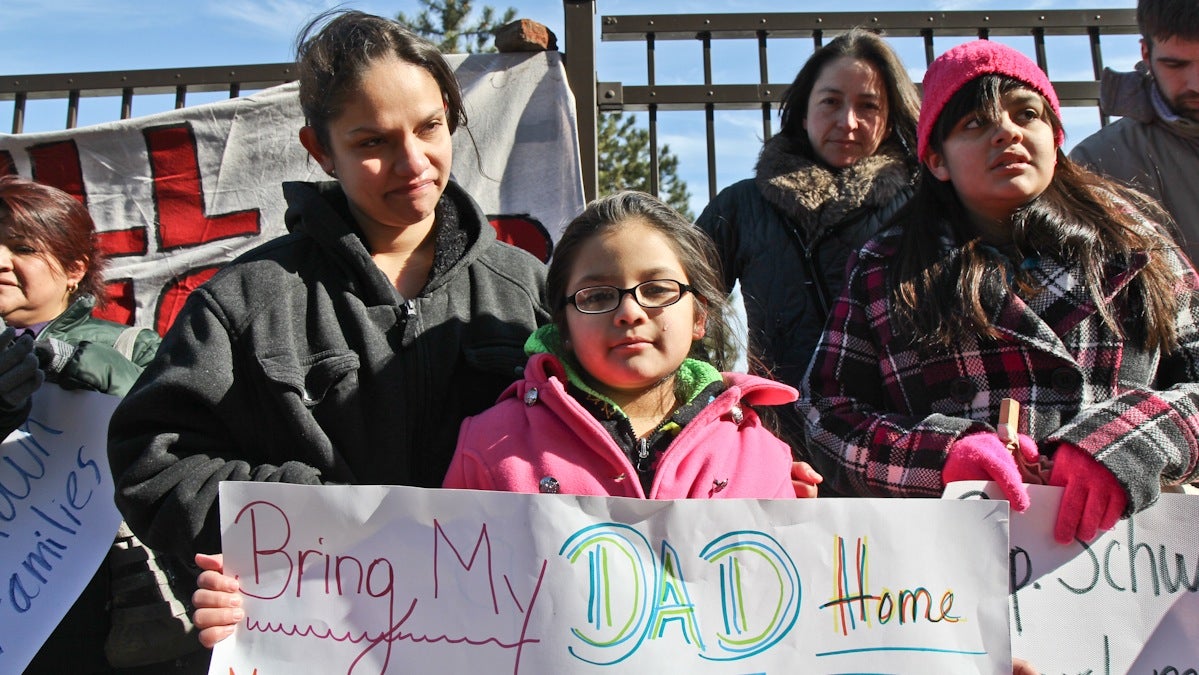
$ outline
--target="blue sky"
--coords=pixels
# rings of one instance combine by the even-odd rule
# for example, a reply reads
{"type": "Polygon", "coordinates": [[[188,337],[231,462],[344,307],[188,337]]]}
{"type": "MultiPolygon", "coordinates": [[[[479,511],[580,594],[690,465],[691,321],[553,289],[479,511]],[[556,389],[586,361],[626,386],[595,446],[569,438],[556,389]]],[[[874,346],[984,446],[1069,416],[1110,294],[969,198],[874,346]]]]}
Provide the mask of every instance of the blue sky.
{"type": "MultiPolygon", "coordinates": [[[[336,3],[320,0],[195,0],[151,3],[144,0],[0,0],[0,75],[267,63],[290,61],[295,33],[309,18],[336,3]]],[[[1018,4],[996,0],[862,0],[849,8],[841,0],[813,0],[785,5],[769,0],[702,1],[688,0],[598,0],[596,14],[697,13],[717,9],[722,12],[929,10],[1132,8],[1136,0],[1038,0],[1018,4]]],[[[761,125],[758,112],[718,114],[717,119],[717,181],[719,188],[750,174],[760,145],[761,125]]],[[[682,176],[691,187],[693,212],[701,210],[707,199],[702,118],[690,113],[663,113],[659,139],[681,158],[682,176]]],[[[644,83],[643,51],[628,43],[599,43],[599,80],[644,83]]],[[[703,82],[697,43],[660,44],[657,56],[660,84],[703,82]]],[[[520,15],[548,25],[562,40],[563,13],[561,0],[475,0],[476,6],[515,7],[520,15]]],[[[1050,75],[1056,79],[1085,79],[1091,76],[1085,41],[1049,48],[1050,75]]],[[[745,78],[744,69],[758,69],[753,46],[723,45],[713,51],[717,82],[745,78]]],[[[62,129],[66,103],[34,100],[27,109],[26,132],[62,129]]],[[[1105,64],[1125,71],[1140,57],[1134,38],[1105,39],[1105,64]]],[[[1098,128],[1098,116],[1093,110],[1066,110],[1067,146],[1098,128]]],[[[353,1],[340,4],[387,16],[400,12],[415,14],[422,8],[416,0],[353,1]]],[[[117,102],[104,99],[85,100],[81,107],[81,125],[117,118],[117,102]]],[[[924,67],[919,49],[905,47],[900,51],[918,81],[924,67]]],[[[772,63],[771,81],[789,81],[807,54],[800,54],[791,69],[772,63]]],[[[146,114],[170,107],[170,100],[144,102],[135,98],[134,115],[146,114]]],[[[11,102],[0,102],[0,129],[7,131],[11,123],[11,102]]]]}

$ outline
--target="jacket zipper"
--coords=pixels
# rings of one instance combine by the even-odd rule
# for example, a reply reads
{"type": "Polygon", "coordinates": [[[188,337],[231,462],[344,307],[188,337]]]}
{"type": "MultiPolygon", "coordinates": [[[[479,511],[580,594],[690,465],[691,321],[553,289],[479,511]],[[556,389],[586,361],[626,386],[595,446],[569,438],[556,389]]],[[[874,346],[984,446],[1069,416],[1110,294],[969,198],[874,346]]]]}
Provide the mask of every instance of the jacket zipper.
{"type": "Polygon", "coordinates": [[[830,308],[830,303],[827,289],[824,284],[821,269],[814,257],[814,252],[827,236],[827,231],[822,233],[813,241],[811,246],[805,245],[800,229],[787,218],[787,231],[801,256],[806,273],[804,283],[809,293],[815,299],[823,318],[827,318],[830,308]]]}
{"type": "Polygon", "coordinates": [[[648,438],[639,438],[637,441],[637,460],[635,463],[635,468],[639,474],[649,470],[644,464],[650,455],[648,438]]]}

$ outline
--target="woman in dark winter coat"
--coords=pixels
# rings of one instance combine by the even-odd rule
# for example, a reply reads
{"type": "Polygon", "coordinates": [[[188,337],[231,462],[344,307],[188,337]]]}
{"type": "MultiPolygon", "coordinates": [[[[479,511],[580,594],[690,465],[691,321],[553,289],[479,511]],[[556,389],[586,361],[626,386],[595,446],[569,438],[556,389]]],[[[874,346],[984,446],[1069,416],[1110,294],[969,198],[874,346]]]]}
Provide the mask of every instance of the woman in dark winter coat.
{"type": "MultiPolygon", "coordinates": [[[[909,197],[916,166],[913,151],[919,104],[918,94],[900,60],[882,38],[866,30],[853,29],[813,53],[787,91],[781,107],[781,131],[763,145],[754,176],[722,190],[696,221],[713,238],[720,254],[726,289],[739,281],[747,315],[751,349],[762,361],[750,364],[751,369],[794,386],[801,382],[830,308],[841,291],[848,257],[864,244],[909,197]]],[[[790,407],[778,408],[782,437],[802,456],[802,425],[790,407]]]]}
{"type": "MultiPolygon", "coordinates": [[[[328,484],[384,484],[439,487],[450,462],[462,418],[488,408],[524,366],[523,342],[548,317],[544,295],[544,265],[533,256],[501,242],[474,200],[451,179],[451,133],[467,120],[455,75],[435,46],[391,20],[354,11],[335,11],[314,20],[302,34],[298,51],[299,98],[307,121],[299,140],[334,182],[285,184],[289,234],[243,255],[194,292],[164,339],[158,355],[112,417],[109,452],[117,484],[117,502],[135,532],[153,545],[186,555],[219,552],[218,484],[224,480],[328,484]]],[[[219,569],[219,562],[201,556],[203,565],[219,569]]]]}

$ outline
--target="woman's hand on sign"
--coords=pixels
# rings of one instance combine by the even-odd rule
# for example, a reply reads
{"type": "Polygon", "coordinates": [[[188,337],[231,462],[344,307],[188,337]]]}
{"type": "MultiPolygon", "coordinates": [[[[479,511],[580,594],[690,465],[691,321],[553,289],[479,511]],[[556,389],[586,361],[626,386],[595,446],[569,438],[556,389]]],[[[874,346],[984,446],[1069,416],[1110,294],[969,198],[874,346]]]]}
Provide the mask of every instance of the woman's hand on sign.
{"type": "Polygon", "coordinates": [[[194,561],[202,570],[197,581],[198,588],[193,595],[192,601],[195,608],[193,622],[199,630],[199,639],[202,645],[210,649],[218,642],[232,634],[237,625],[244,617],[244,612],[241,607],[242,601],[237,578],[223,574],[223,555],[197,554],[194,561]]]}

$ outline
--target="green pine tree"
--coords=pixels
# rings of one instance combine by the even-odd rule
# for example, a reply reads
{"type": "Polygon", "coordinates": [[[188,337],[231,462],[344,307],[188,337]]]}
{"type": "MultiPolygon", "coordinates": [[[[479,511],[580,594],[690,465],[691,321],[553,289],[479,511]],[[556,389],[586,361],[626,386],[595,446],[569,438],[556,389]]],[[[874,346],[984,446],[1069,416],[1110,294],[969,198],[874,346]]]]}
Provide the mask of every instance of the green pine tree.
{"type": "Polygon", "coordinates": [[[473,0],[418,0],[424,8],[412,18],[402,12],[398,13],[396,19],[436,44],[443,53],[484,53],[496,51],[492,43],[494,31],[515,19],[518,10],[510,7],[498,18],[494,7],[484,5],[480,11],[480,16],[472,22],[468,22],[474,9],[473,0]]]}
{"type": "MultiPolygon", "coordinates": [[[[636,127],[636,117],[622,113],[601,113],[598,122],[598,190],[600,195],[608,194],[623,189],[635,189],[648,192],[650,187],[649,134],[647,129],[636,127]]],[[[678,177],[679,158],[670,151],[669,145],[662,145],[659,152],[659,197],[689,219],[695,219],[689,207],[690,194],[686,183],[678,177]]]]}

